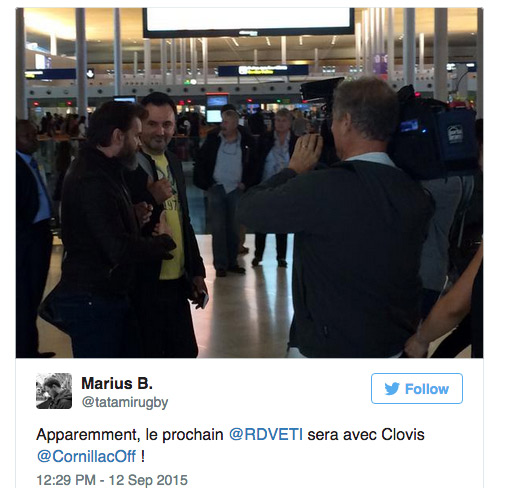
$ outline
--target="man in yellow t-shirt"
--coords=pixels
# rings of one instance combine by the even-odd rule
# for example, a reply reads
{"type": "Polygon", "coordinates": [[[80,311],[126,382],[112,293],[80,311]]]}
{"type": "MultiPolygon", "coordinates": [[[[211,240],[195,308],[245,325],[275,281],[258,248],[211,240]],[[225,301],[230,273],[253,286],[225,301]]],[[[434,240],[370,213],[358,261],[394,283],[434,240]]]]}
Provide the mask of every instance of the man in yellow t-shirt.
{"type": "Polygon", "coordinates": [[[153,207],[153,213],[150,220],[142,229],[143,234],[151,235],[160,217],[166,219],[177,247],[172,251],[173,259],[160,261],[153,266],[144,266],[138,270],[137,286],[133,298],[137,314],[142,352],[143,357],[197,357],[198,351],[188,298],[199,308],[204,304],[204,298],[208,293],[204,280],[205,270],[193,229],[190,222],[183,169],[179,160],[167,148],[174,134],[176,107],[170,96],[160,92],[153,92],[140,102],[146,109],[146,115],[143,119],[141,137],[142,149],[138,155],[138,168],[126,176],[133,203],[145,202],[153,207]]]}

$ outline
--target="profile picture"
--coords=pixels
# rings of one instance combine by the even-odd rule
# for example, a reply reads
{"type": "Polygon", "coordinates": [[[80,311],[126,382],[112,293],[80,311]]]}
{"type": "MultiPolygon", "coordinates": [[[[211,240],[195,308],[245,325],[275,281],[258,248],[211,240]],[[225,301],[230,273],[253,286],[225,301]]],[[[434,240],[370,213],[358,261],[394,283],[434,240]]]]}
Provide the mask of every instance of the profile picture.
{"type": "Polygon", "coordinates": [[[38,374],[36,378],[36,407],[39,409],[68,409],[72,408],[72,378],[71,374],[65,373],[47,373],[43,374],[38,374]]]}

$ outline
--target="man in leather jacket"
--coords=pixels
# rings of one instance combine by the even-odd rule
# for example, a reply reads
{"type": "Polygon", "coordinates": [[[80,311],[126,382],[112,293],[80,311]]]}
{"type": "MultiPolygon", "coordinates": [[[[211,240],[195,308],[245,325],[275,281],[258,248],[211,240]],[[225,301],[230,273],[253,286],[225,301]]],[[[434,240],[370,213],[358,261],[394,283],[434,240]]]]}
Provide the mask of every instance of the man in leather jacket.
{"type": "Polygon", "coordinates": [[[123,178],[124,171],[133,169],[136,165],[136,156],[141,128],[140,116],[145,111],[137,105],[123,102],[107,102],[95,111],[90,120],[87,145],[81,149],[69,169],[64,182],[62,197],[62,239],[66,250],[62,265],[62,276],[57,292],[53,293],[54,307],[59,320],[71,336],[74,357],[126,357],[138,355],[132,347],[137,341],[131,335],[131,309],[128,295],[133,283],[136,264],[170,258],[176,244],[168,234],[169,230],[162,222],[156,228],[153,236],[141,236],[139,220],[123,178]]]}

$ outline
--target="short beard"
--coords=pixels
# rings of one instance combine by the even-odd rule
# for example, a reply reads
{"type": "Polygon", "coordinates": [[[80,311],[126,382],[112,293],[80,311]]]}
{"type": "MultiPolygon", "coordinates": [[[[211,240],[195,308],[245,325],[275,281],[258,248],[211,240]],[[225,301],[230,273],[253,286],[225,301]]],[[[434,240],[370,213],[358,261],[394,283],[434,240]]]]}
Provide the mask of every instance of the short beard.
{"type": "Polygon", "coordinates": [[[163,143],[163,147],[161,148],[157,147],[153,147],[153,145],[149,144],[143,143],[143,149],[148,153],[154,155],[160,155],[164,154],[167,148],[168,144],[164,139],[163,143]]]}
{"type": "Polygon", "coordinates": [[[137,168],[138,164],[137,159],[137,155],[136,151],[131,152],[129,151],[122,151],[118,154],[118,158],[122,167],[128,171],[133,171],[137,168]]]}

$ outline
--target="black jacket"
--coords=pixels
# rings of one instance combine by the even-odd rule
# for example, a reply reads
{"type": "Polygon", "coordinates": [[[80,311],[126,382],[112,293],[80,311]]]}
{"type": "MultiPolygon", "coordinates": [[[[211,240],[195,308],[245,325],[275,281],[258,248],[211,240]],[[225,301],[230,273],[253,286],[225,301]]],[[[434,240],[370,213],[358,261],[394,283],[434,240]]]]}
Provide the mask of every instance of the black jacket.
{"type": "Polygon", "coordinates": [[[296,345],[306,357],[390,357],[402,351],[404,343],[415,331],[418,324],[421,289],[419,274],[420,255],[433,209],[431,200],[420,185],[399,169],[380,164],[362,161],[352,161],[327,169],[300,175],[289,169],[285,169],[262,184],[250,189],[239,201],[238,219],[253,231],[265,233],[295,233],[293,268],[293,300],[295,312],[292,345],[296,345]]]}
{"type": "Polygon", "coordinates": [[[23,241],[30,238],[30,233],[33,225],[33,221],[39,209],[39,200],[37,183],[35,178],[30,169],[18,154],[16,154],[16,236],[18,246],[23,241]]]}
{"type": "MultiPolygon", "coordinates": [[[[274,131],[270,131],[259,138],[258,145],[258,160],[257,171],[255,179],[255,185],[261,182],[267,156],[275,143],[274,131]]],[[[294,151],[295,146],[297,138],[293,131],[290,131],[289,152],[290,158],[294,151]]]]}
{"type": "MultiPolygon", "coordinates": [[[[166,151],[165,156],[169,162],[169,166],[177,186],[182,213],[182,226],[184,246],[184,260],[185,276],[189,285],[195,276],[205,277],[206,273],[190,218],[186,192],[185,179],[181,163],[172,152],[166,151]]],[[[133,203],[145,202],[153,206],[153,213],[150,220],[142,229],[142,235],[150,236],[155,225],[159,220],[160,215],[163,210],[163,204],[158,205],[152,195],[147,188],[148,176],[152,177],[154,182],[159,179],[154,160],[149,155],[141,151],[137,159],[144,158],[135,171],[125,173],[125,181],[130,191],[133,203]]],[[[158,260],[146,265],[141,266],[139,270],[140,281],[158,281],[163,261],[158,260]]]]}
{"type": "Polygon", "coordinates": [[[85,292],[101,294],[126,294],[133,284],[135,266],[139,263],[171,258],[170,252],[176,245],[169,236],[141,237],[139,227],[127,187],[124,182],[122,165],[117,158],[109,158],[96,148],[86,147],[79,151],[78,157],[72,162],[64,181],[62,197],[62,238],[66,253],[62,265],[61,289],[76,292],[85,292]]]}
{"type": "Polygon", "coordinates": [[[52,238],[48,220],[40,225],[32,224],[39,209],[38,185],[35,177],[30,169],[20,156],[16,153],[16,271],[17,285],[32,297],[42,292],[49,261],[52,238]],[[38,276],[42,280],[41,284],[34,282],[34,276],[38,276]],[[47,243],[48,248],[41,248],[42,242],[47,243]],[[45,235],[41,242],[41,233],[45,235]],[[41,286],[40,291],[35,291],[41,286]]]}
{"type": "MultiPolygon", "coordinates": [[[[220,131],[212,131],[207,134],[206,140],[197,153],[193,176],[195,186],[206,191],[216,183],[213,177],[218,152],[221,142],[220,131]]],[[[239,126],[239,131],[241,135],[242,165],[242,182],[247,188],[255,184],[257,175],[258,165],[257,148],[253,137],[239,126]]]]}

